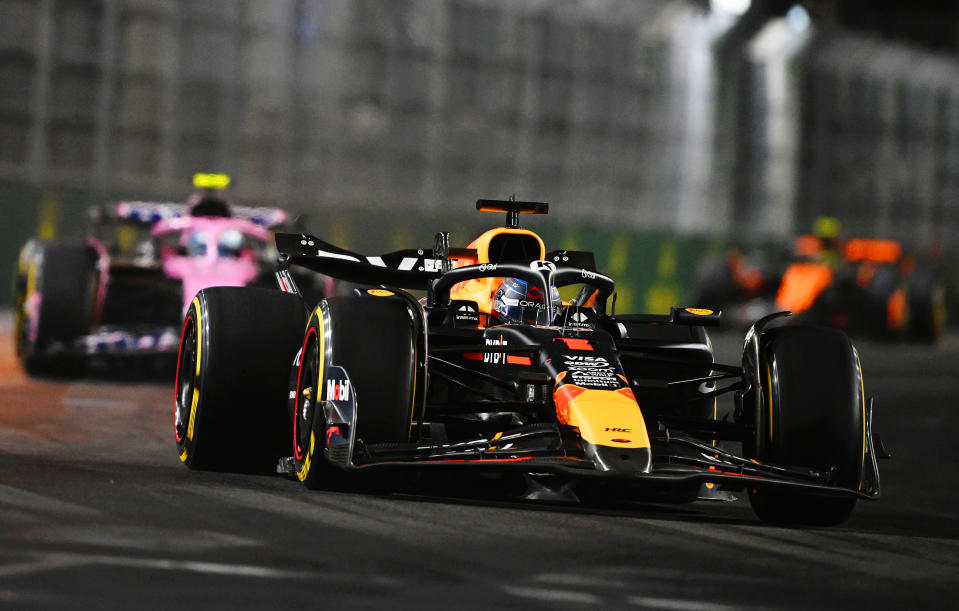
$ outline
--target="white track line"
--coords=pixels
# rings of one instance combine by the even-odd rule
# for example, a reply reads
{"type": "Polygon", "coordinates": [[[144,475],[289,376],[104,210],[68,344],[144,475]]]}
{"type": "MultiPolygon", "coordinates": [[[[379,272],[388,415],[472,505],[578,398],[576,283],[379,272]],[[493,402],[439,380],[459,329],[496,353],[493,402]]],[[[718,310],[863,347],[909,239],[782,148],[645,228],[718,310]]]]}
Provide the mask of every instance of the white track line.
{"type": "Polygon", "coordinates": [[[584,592],[547,588],[525,587],[516,587],[508,586],[502,589],[508,594],[519,597],[557,603],[561,602],[566,603],[598,604],[602,602],[600,598],[590,593],[584,592]]]}
{"type": "Polygon", "coordinates": [[[49,496],[39,494],[11,486],[0,485],[0,508],[14,508],[39,513],[50,513],[67,514],[77,516],[100,516],[102,512],[93,508],[65,501],[49,496]]]}
{"type": "Polygon", "coordinates": [[[302,580],[333,579],[334,575],[325,575],[317,572],[281,570],[263,566],[169,559],[170,558],[147,558],[131,556],[87,554],[79,553],[56,552],[49,554],[43,554],[41,558],[4,566],[0,566],[0,578],[5,578],[71,568],[91,566],[110,566],[151,570],[173,571],[267,579],[302,580]]]}
{"type": "Polygon", "coordinates": [[[627,599],[629,604],[640,606],[647,609],[656,609],[686,611],[731,611],[735,609],[741,609],[741,606],[733,606],[715,603],[684,599],[661,598],[649,597],[630,597],[627,599]]]}

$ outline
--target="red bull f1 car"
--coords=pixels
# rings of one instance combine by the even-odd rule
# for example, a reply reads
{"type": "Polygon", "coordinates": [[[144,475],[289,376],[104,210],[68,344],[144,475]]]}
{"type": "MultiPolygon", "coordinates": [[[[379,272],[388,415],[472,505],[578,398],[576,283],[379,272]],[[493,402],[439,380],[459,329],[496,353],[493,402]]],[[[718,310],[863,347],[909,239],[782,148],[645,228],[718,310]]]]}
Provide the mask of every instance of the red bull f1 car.
{"type": "Polygon", "coordinates": [[[858,352],[843,332],[827,328],[768,325],[786,312],[758,320],[747,333],[740,364],[715,363],[707,328],[719,324],[719,311],[678,307],[661,316],[615,312],[615,281],[596,270],[592,253],[546,249],[539,235],[518,225],[520,213],[547,213],[547,203],[480,200],[477,209],[507,213],[507,225],[489,230],[464,248],[451,247],[448,232],[437,233],[434,246],[366,257],[307,234],[277,234],[279,288],[205,288],[194,297],[183,321],[175,386],[174,432],[180,460],[190,468],[236,471],[280,470],[312,489],[338,486],[378,472],[387,485],[402,473],[460,469],[489,474],[516,473],[526,484],[524,496],[531,499],[608,497],[687,502],[711,492],[746,491],[759,519],[777,523],[838,524],[849,518],[857,499],[877,499],[880,491],[872,429],[872,405],[865,395],[858,352]],[[302,298],[288,270],[298,265],[363,286],[354,293],[309,303],[302,298]],[[717,405],[720,395],[732,406],[721,418],[717,405]]]}

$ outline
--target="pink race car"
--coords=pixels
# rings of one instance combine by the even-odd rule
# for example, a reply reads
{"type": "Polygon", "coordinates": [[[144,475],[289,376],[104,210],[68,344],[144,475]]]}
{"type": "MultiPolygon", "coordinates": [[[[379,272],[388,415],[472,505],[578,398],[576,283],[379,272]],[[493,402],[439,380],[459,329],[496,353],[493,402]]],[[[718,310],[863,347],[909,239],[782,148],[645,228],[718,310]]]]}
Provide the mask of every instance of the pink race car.
{"type": "MultiPolygon", "coordinates": [[[[207,196],[188,203],[121,202],[112,206],[90,208],[93,230],[85,239],[45,242],[34,237],[21,250],[15,281],[16,352],[28,373],[73,374],[95,356],[176,356],[180,319],[198,290],[214,286],[272,285],[276,254],[270,230],[287,222],[287,213],[275,208],[231,206],[224,201],[207,196]]],[[[319,276],[299,279],[318,295],[330,290],[319,276]]]]}

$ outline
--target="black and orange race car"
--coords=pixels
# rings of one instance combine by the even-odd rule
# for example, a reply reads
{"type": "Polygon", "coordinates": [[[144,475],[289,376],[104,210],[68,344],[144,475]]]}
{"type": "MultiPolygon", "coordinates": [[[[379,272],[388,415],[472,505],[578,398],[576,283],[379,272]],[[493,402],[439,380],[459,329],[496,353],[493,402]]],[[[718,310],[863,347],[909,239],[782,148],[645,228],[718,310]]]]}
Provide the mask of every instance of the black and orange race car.
{"type": "Polygon", "coordinates": [[[794,322],[821,324],[875,337],[906,338],[921,341],[936,341],[944,332],[947,320],[946,282],[934,264],[907,253],[898,241],[857,238],[843,241],[836,236],[800,235],[796,240],[794,254],[787,256],[749,256],[736,249],[729,251],[724,259],[709,261],[701,270],[695,302],[723,308],[734,321],[744,326],[756,318],[775,311],[790,311],[795,315],[794,322]]]}
{"type": "Polygon", "coordinates": [[[864,392],[858,352],[841,330],[800,326],[766,327],[782,313],[757,321],[747,335],[741,364],[715,363],[706,328],[719,323],[719,311],[675,308],[667,315],[616,314],[614,281],[596,270],[592,253],[547,249],[538,234],[518,226],[520,213],[547,213],[547,203],[479,200],[478,210],[506,212],[507,225],[489,230],[465,248],[451,248],[448,233],[437,233],[434,247],[367,256],[334,246],[310,234],[277,234],[279,290],[247,287],[203,289],[193,300],[183,324],[175,389],[174,431],[180,460],[190,468],[241,471],[280,470],[312,489],[339,485],[378,473],[386,486],[401,481],[400,474],[462,469],[492,477],[513,475],[525,484],[524,497],[534,499],[624,498],[680,502],[746,490],[759,518],[773,522],[833,524],[846,520],[858,499],[878,499],[879,481],[871,427],[872,407],[864,392]],[[293,264],[364,286],[353,294],[306,303],[288,272],[293,264]],[[719,396],[729,400],[728,415],[719,418],[719,396]]]}

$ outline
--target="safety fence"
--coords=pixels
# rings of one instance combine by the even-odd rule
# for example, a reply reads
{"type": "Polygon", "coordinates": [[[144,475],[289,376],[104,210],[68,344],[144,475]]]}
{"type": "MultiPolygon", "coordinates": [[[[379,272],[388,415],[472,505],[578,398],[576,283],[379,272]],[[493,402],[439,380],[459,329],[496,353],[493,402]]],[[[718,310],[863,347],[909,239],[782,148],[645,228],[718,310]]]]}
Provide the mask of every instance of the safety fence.
{"type": "MultiPolygon", "coordinates": [[[[634,273],[671,268],[668,244],[676,245],[676,274],[686,274],[702,243],[792,239],[822,213],[840,217],[848,235],[897,238],[916,250],[959,253],[959,67],[955,59],[811,25],[794,14],[774,19],[713,14],[702,3],[656,0],[0,0],[0,205],[4,215],[0,267],[12,266],[18,244],[34,231],[77,231],[82,207],[111,199],[182,199],[195,171],[226,171],[234,177],[234,194],[245,203],[291,207],[321,218],[336,216],[374,224],[374,219],[403,217],[433,228],[432,219],[457,218],[475,198],[510,196],[554,203],[549,226],[600,240],[599,252],[625,240],[634,273]]],[[[644,302],[657,275],[633,293],[644,302]]]]}

